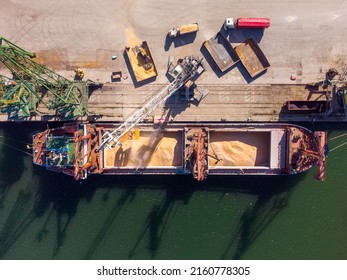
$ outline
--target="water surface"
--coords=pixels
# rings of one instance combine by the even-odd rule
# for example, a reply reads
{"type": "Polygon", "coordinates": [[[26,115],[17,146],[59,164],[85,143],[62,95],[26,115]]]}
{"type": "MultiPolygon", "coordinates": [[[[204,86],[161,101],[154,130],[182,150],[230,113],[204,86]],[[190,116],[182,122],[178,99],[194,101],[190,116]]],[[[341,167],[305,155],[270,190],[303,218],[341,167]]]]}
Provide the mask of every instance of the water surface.
{"type": "MultiPolygon", "coordinates": [[[[33,132],[45,129],[46,125],[19,124],[13,123],[0,126],[0,259],[347,259],[347,171],[347,144],[330,152],[326,167],[326,179],[323,183],[312,178],[317,171],[316,167],[303,174],[291,176],[265,177],[256,176],[240,177],[209,177],[204,183],[197,183],[190,177],[171,176],[125,177],[107,176],[91,177],[80,184],[63,175],[48,172],[31,164],[31,157],[15,149],[25,150],[25,142],[30,142],[33,132]]],[[[334,137],[347,133],[347,126],[339,124],[312,125],[304,124],[310,128],[329,129],[330,149],[347,142],[347,135],[334,139],[334,137]]]]}

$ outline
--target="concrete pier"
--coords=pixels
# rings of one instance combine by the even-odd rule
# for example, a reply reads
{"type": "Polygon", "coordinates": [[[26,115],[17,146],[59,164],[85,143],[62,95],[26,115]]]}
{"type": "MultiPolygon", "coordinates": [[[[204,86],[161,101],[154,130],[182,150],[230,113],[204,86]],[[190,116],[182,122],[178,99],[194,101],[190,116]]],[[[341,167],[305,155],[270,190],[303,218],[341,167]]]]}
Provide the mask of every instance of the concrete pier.
{"type": "MultiPolygon", "coordinates": [[[[207,70],[197,81],[196,98],[202,93],[208,93],[204,99],[186,104],[178,94],[156,110],[149,118],[163,114],[164,106],[170,111],[168,115],[171,121],[312,121],[345,121],[345,117],[335,102],[333,105],[334,113],[327,116],[323,114],[314,115],[288,114],[282,108],[284,103],[289,100],[308,100],[309,93],[305,88],[305,84],[322,81],[328,68],[335,68],[342,74],[347,61],[347,45],[341,32],[347,24],[347,2],[338,0],[328,2],[297,1],[242,1],[217,0],[213,2],[204,0],[190,2],[179,0],[174,5],[169,1],[140,0],[136,1],[117,1],[105,0],[100,3],[96,1],[85,2],[81,0],[71,1],[65,0],[48,4],[44,0],[26,1],[7,1],[0,12],[0,25],[4,27],[1,35],[27,50],[37,54],[37,61],[43,64],[69,79],[73,79],[76,67],[85,70],[85,78],[105,85],[91,92],[88,103],[89,116],[81,119],[88,120],[109,121],[121,122],[136,109],[141,107],[147,99],[167,83],[166,70],[169,57],[176,59],[191,54],[205,58],[207,70]],[[225,73],[221,73],[203,50],[202,44],[221,30],[224,20],[228,17],[270,17],[272,26],[265,30],[229,30],[229,40],[232,46],[236,46],[251,36],[255,39],[271,64],[270,68],[260,76],[251,79],[240,63],[225,73]],[[136,83],[123,56],[124,47],[137,40],[147,40],[158,71],[158,77],[147,84],[136,83]],[[195,34],[177,37],[173,40],[167,38],[166,34],[171,28],[198,21],[200,30],[195,34]],[[118,83],[111,83],[111,74],[116,71],[122,71],[123,77],[118,83]],[[297,76],[295,81],[290,79],[291,74],[297,76]]],[[[36,121],[61,120],[52,113],[41,110],[49,116],[35,116],[27,120],[36,121]]],[[[8,121],[7,114],[1,114],[0,121],[8,121]]],[[[316,95],[309,97],[313,100],[325,97],[316,95]]],[[[4,67],[0,65],[0,73],[7,74],[4,67]]]]}

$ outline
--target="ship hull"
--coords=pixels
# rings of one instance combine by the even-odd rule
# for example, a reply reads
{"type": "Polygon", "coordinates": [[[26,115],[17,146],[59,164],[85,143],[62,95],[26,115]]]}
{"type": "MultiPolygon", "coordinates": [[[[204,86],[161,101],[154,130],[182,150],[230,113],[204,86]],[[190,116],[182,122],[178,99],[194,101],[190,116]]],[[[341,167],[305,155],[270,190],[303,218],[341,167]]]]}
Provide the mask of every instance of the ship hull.
{"type": "Polygon", "coordinates": [[[35,135],[33,139],[33,163],[43,166],[52,171],[61,172],[74,176],[77,180],[86,178],[90,175],[138,175],[142,174],[157,175],[167,175],[192,174],[196,180],[203,181],[208,175],[280,175],[301,173],[318,164],[320,168],[320,177],[324,178],[324,168],[326,137],[325,132],[313,132],[301,126],[289,124],[269,123],[260,124],[256,123],[183,124],[169,124],[158,126],[151,124],[142,124],[125,135],[121,140],[121,145],[110,146],[98,151],[98,148],[103,139],[103,134],[112,132],[120,124],[87,124],[71,125],[45,131],[35,135]]]}

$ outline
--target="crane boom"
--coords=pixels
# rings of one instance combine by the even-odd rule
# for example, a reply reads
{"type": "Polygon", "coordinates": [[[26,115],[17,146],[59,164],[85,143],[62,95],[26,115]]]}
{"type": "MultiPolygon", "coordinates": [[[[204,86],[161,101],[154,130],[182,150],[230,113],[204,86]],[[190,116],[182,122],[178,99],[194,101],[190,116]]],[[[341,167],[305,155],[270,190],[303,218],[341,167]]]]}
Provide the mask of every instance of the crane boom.
{"type": "MultiPolygon", "coordinates": [[[[3,37],[0,37],[0,64],[4,64],[12,74],[16,83],[26,84],[30,84],[30,95],[27,95],[28,99],[27,102],[22,102],[21,107],[24,108],[27,103],[35,104],[33,113],[38,113],[37,107],[40,103],[49,110],[56,110],[58,113],[66,118],[73,118],[85,115],[87,111],[88,91],[87,84],[84,82],[71,81],[55,72],[49,69],[44,65],[33,60],[36,56],[34,53],[28,52],[3,37]]],[[[13,108],[8,105],[8,109],[13,108]]],[[[2,101],[2,97],[0,97],[0,102],[2,101]]],[[[7,98],[13,99],[12,96],[7,98]]],[[[10,88],[7,92],[11,92],[10,88]]]]}
{"type": "Polygon", "coordinates": [[[98,151],[102,150],[106,147],[110,148],[120,144],[120,139],[135,126],[142,121],[158,107],[161,103],[165,101],[178,90],[183,86],[190,80],[195,80],[205,69],[202,63],[202,59],[194,58],[193,56],[189,56],[182,59],[180,59],[175,67],[170,74],[174,77],[173,81],[158,92],[141,108],[128,117],[121,125],[111,132],[107,131],[103,134],[103,140],[99,147],[98,146],[98,151]]]}

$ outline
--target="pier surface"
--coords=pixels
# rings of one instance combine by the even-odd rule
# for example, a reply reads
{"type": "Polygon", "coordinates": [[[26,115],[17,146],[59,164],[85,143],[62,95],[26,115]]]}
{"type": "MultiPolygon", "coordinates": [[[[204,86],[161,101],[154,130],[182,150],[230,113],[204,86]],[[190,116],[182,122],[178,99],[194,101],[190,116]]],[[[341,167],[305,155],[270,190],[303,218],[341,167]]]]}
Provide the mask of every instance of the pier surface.
{"type": "MultiPolygon", "coordinates": [[[[135,1],[118,1],[104,0],[101,4],[96,1],[72,1],[64,0],[47,4],[44,0],[7,1],[0,12],[0,25],[4,27],[1,35],[27,50],[37,53],[37,61],[70,79],[74,76],[74,69],[78,67],[85,70],[85,78],[104,84],[103,88],[92,91],[89,100],[89,113],[99,121],[123,121],[130,113],[139,108],[167,82],[166,72],[169,56],[176,60],[180,57],[192,54],[204,58],[207,70],[198,80],[195,97],[203,93],[209,93],[199,102],[184,103],[178,94],[154,112],[151,117],[162,115],[165,107],[170,111],[167,116],[173,121],[285,121],[314,120],[345,121],[344,116],[337,114],[331,115],[327,118],[323,115],[299,115],[287,114],[281,109],[286,100],[307,100],[308,94],[304,84],[322,81],[327,70],[332,67],[341,72],[346,63],[347,45],[341,32],[347,24],[347,2],[341,0],[323,1],[261,1],[238,1],[218,0],[213,2],[205,0],[187,2],[182,0],[175,1],[175,5],[170,1],[139,0],[135,1]],[[228,17],[268,17],[272,20],[270,28],[263,30],[229,30],[229,40],[234,48],[251,36],[255,39],[271,64],[270,68],[260,76],[251,79],[240,62],[226,73],[221,73],[202,47],[203,43],[221,30],[224,20],[228,17]],[[136,83],[123,56],[124,47],[143,40],[147,41],[158,71],[158,77],[147,83],[136,83]],[[173,40],[166,38],[167,32],[174,27],[198,21],[199,31],[194,35],[181,36],[173,40]],[[121,71],[123,76],[120,82],[111,84],[111,74],[115,71],[121,71]],[[297,80],[290,80],[290,75],[295,75],[297,80]],[[117,59],[111,60],[113,55],[117,55],[117,59]]],[[[53,116],[36,116],[29,120],[58,120],[53,116]]],[[[2,114],[0,120],[7,121],[7,114],[2,114]]],[[[6,69],[0,65],[0,73],[6,74],[6,69]]]]}

